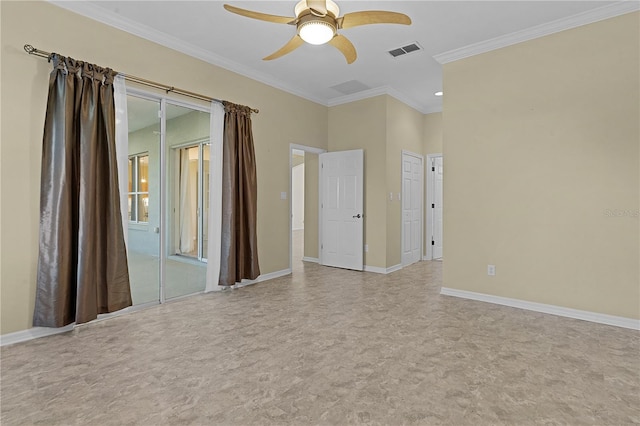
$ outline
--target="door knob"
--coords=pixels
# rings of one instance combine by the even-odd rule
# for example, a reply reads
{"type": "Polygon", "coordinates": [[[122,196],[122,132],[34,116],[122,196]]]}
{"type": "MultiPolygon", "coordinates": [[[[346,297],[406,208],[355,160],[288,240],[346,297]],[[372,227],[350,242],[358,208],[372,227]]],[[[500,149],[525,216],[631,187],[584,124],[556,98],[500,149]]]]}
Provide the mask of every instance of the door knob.
{"type": "Polygon", "coordinates": [[[353,218],[361,218],[362,217],[361,214],[356,214],[358,215],[354,215],[353,218]]]}

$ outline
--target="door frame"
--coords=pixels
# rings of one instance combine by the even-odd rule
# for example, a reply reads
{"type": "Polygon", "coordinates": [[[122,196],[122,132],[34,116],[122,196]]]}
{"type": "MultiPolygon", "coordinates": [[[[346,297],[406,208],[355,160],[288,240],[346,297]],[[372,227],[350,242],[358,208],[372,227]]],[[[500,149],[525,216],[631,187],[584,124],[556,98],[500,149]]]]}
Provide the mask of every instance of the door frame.
{"type": "MultiPolygon", "coordinates": [[[[420,182],[421,187],[420,190],[421,199],[420,206],[421,211],[420,212],[420,258],[418,261],[424,260],[424,234],[425,236],[424,227],[424,187],[423,178],[421,177],[420,182]]],[[[424,176],[424,156],[407,150],[402,150],[401,157],[400,177],[401,179],[401,192],[404,198],[404,191],[405,187],[403,175],[404,174],[403,167],[404,157],[405,155],[420,159],[421,169],[421,175],[424,176]]],[[[404,228],[404,221],[402,216],[403,208],[403,199],[400,200],[401,220],[401,244],[400,248],[401,264],[403,267],[409,265],[404,265],[403,258],[404,236],[405,235],[404,228]]]]}
{"type": "MultiPolygon", "coordinates": [[[[293,192],[293,183],[292,179],[293,169],[293,150],[300,150],[306,152],[304,153],[317,154],[317,155],[328,152],[325,149],[292,143],[289,143],[289,169],[288,204],[289,217],[288,221],[289,225],[288,227],[289,237],[289,271],[291,272],[293,267],[292,260],[292,242],[293,236],[292,225],[293,203],[292,205],[293,192]]],[[[320,242],[319,241],[318,249],[319,256],[321,255],[320,248],[320,242]]],[[[320,223],[318,223],[318,234],[320,231],[320,223]]],[[[320,205],[319,207],[318,217],[320,218],[320,205]]],[[[320,182],[318,182],[319,188],[320,186],[320,182]]],[[[320,238],[317,239],[320,241],[320,238]]]]}
{"type": "Polygon", "coordinates": [[[436,158],[441,158],[443,157],[442,153],[427,154],[427,164],[426,183],[426,220],[425,241],[427,242],[426,247],[426,253],[423,259],[426,260],[433,260],[433,250],[429,237],[433,235],[433,219],[434,221],[432,210],[429,206],[433,203],[434,196],[432,188],[435,183],[435,173],[432,169],[433,160],[436,158]]]}

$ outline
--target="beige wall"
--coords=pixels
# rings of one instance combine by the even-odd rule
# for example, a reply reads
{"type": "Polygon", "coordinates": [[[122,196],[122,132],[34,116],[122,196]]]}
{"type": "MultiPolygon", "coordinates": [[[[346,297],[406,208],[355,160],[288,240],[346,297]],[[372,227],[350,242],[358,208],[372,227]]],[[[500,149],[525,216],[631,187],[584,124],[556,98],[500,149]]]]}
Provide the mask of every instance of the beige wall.
{"type": "Polygon", "coordinates": [[[526,42],[444,65],[444,109],[443,119],[445,171],[444,182],[444,286],[452,288],[632,318],[640,318],[639,227],[639,104],[639,13],[633,13],[526,42]],[[496,277],[486,276],[487,264],[496,264],[496,277]]]}
{"type": "Polygon", "coordinates": [[[364,149],[364,241],[369,247],[368,253],[364,253],[364,261],[365,265],[377,267],[386,267],[386,159],[386,127],[387,95],[367,99],[333,107],[329,109],[329,136],[328,145],[329,151],[364,149]]]}
{"type": "Polygon", "coordinates": [[[1,78],[2,127],[1,188],[2,213],[1,270],[1,334],[30,328],[34,302],[38,245],[39,201],[41,144],[50,67],[46,60],[26,55],[22,47],[26,42],[44,50],[53,51],[175,86],[258,108],[261,113],[253,116],[253,122],[258,178],[258,243],[261,270],[263,274],[288,268],[289,201],[280,199],[280,192],[288,191],[289,169],[289,144],[293,142],[326,149],[328,108],[311,102],[72,13],[45,2],[4,2],[0,4],[1,12],[2,67],[1,78]]]}
{"type": "Polygon", "coordinates": [[[387,141],[386,145],[387,211],[386,225],[387,243],[386,266],[387,268],[401,264],[402,222],[402,203],[398,196],[402,191],[402,150],[423,156],[423,148],[424,114],[387,95],[387,141]],[[388,198],[389,192],[394,194],[393,201],[388,198]]]}
{"type": "Polygon", "coordinates": [[[442,112],[432,113],[424,115],[424,128],[423,143],[424,155],[433,154],[441,154],[443,151],[443,147],[442,143],[443,139],[442,128],[442,112]]]}

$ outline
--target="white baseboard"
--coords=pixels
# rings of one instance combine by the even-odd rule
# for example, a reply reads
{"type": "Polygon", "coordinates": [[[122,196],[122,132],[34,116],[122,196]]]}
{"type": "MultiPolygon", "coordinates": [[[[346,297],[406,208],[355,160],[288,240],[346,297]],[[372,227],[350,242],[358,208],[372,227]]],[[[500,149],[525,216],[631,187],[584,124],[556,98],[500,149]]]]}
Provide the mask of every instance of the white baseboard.
{"type": "MultiPolygon", "coordinates": [[[[402,265],[398,264],[388,268],[377,267],[375,266],[364,265],[364,272],[370,272],[382,274],[388,274],[396,271],[402,269],[402,265]]],[[[319,259],[310,257],[303,257],[302,261],[308,262],[319,263],[319,259]]]]}
{"type": "Polygon", "coordinates": [[[245,285],[249,285],[277,278],[291,274],[292,270],[289,268],[282,270],[260,275],[254,280],[249,280],[243,279],[240,284],[245,285]]]}
{"type": "Polygon", "coordinates": [[[4,346],[22,342],[43,337],[62,333],[70,331],[75,327],[75,322],[64,327],[59,328],[37,327],[6,334],[0,336],[0,346],[4,346]]]}
{"type": "Polygon", "coordinates": [[[367,272],[377,273],[382,274],[386,274],[386,268],[378,267],[374,266],[364,265],[364,271],[367,272]]]}
{"type": "Polygon", "coordinates": [[[442,257],[433,259],[425,255],[422,259],[424,261],[442,261],[443,259],[442,257]]]}
{"type": "Polygon", "coordinates": [[[404,268],[402,264],[398,264],[387,268],[386,267],[387,274],[398,271],[404,268]]]}
{"type": "Polygon", "coordinates": [[[266,281],[288,275],[292,274],[292,270],[289,268],[283,270],[271,272],[272,273],[263,274],[259,276],[254,280],[243,279],[240,283],[236,283],[235,285],[226,287],[220,286],[209,292],[223,291],[225,290],[241,288],[261,282],[266,281]]]}
{"type": "MultiPolygon", "coordinates": [[[[0,347],[48,336],[67,332],[73,330],[76,325],[73,323],[63,327],[59,328],[37,327],[33,327],[29,329],[5,334],[0,336],[0,347]]],[[[230,288],[239,288],[291,274],[291,268],[283,270],[261,275],[256,280],[244,280],[230,288]]],[[[130,307],[115,313],[107,314],[102,314],[95,320],[90,322],[100,321],[123,314],[128,313],[147,308],[152,305],[156,307],[157,303],[150,303],[143,306],[139,305],[130,307]]],[[[220,291],[224,288],[217,286],[221,288],[212,291],[220,291]]],[[[192,297],[199,294],[184,296],[187,297],[192,297]]],[[[178,300],[172,300],[167,302],[173,302],[178,300]]]]}
{"type": "Polygon", "coordinates": [[[365,272],[369,272],[383,274],[388,274],[399,270],[403,267],[401,264],[397,264],[388,268],[384,268],[380,267],[366,265],[364,266],[364,270],[365,272]]]}
{"type": "Polygon", "coordinates": [[[442,287],[439,294],[501,305],[517,308],[559,316],[582,320],[636,330],[640,330],[640,320],[629,318],[616,316],[552,305],[515,299],[468,291],[442,287]]]}

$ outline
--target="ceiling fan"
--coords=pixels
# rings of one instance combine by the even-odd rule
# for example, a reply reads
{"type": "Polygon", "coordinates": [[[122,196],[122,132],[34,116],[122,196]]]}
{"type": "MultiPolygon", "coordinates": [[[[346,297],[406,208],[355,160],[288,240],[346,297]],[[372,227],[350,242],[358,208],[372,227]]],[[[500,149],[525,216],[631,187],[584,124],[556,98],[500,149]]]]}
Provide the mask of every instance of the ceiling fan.
{"type": "Polygon", "coordinates": [[[284,46],[262,60],[273,60],[291,52],[301,46],[304,42],[317,45],[328,43],[338,49],[344,56],[348,64],[353,63],[357,57],[355,47],[347,38],[337,32],[337,30],[372,24],[396,24],[411,25],[411,20],[407,15],[395,12],[371,10],[348,13],[340,17],[338,5],[333,0],[300,0],[295,7],[295,17],[272,15],[238,8],[225,3],[224,7],[227,11],[250,18],[271,22],[296,26],[297,32],[284,46]]]}

